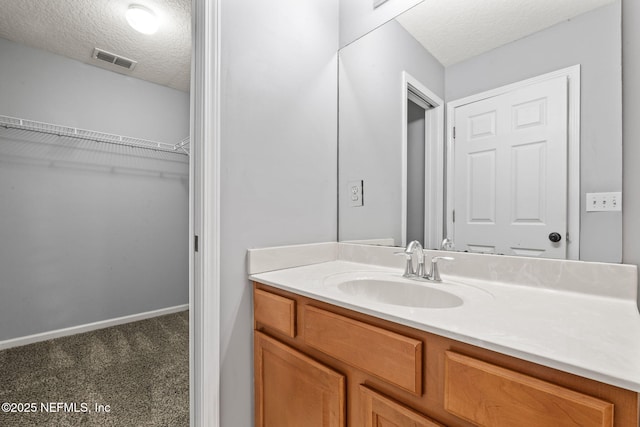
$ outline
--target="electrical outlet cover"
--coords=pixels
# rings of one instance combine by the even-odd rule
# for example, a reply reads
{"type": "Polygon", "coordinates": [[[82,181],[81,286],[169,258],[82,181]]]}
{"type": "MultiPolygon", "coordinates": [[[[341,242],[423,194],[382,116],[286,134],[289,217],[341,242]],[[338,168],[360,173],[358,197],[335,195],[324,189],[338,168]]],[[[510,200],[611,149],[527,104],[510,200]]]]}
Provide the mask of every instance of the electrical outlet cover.
{"type": "Polygon", "coordinates": [[[349,202],[351,207],[356,207],[363,206],[363,180],[351,180],[353,181],[348,181],[347,186],[347,192],[350,202],[349,202]]]}

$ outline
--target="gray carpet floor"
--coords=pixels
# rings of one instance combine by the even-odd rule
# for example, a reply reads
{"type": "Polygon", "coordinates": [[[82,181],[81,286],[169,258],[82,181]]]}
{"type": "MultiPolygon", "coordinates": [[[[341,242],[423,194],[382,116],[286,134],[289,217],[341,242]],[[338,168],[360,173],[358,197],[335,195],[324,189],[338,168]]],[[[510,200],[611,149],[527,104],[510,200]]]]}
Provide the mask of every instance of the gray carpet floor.
{"type": "Polygon", "coordinates": [[[188,311],[178,313],[0,351],[0,404],[15,403],[12,409],[23,412],[6,412],[6,404],[0,412],[0,427],[42,426],[117,426],[126,427],[161,426],[180,427],[189,425],[189,362],[188,311]],[[109,405],[109,412],[96,410],[96,405],[109,405]],[[35,411],[26,413],[27,408],[35,411]]]}

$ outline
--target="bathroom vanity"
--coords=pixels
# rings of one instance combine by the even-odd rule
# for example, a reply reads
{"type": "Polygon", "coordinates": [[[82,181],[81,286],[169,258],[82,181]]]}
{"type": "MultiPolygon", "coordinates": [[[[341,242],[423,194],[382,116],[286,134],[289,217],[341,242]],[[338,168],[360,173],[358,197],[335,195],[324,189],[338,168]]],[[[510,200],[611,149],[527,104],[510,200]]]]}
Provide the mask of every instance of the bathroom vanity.
{"type": "Polygon", "coordinates": [[[564,286],[543,287],[520,282],[506,283],[499,276],[490,281],[483,275],[509,276],[508,270],[533,277],[532,271],[524,271],[516,258],[461,254],[442,271],[443,283],[428,283],[404,278],[389,248],[361,248],[357,245],[337,244],[332,254],[317,257],[317,263],[295,261],[291,266],[281,265],[275,252],[250,253],[250,274],[253,281],[254,309],[255,416],[257,426],[608,426],[639,426],[640,399],[640,317],[632,298],[635,267],[545,260],[528,261],[529,269],[538,267],[537,262],[563,277],[564,286]],[[586,282],[606,277],[630,285],[599,288],[586,282]],[[491,266],[483,272],[479,265],[491,266]]]}

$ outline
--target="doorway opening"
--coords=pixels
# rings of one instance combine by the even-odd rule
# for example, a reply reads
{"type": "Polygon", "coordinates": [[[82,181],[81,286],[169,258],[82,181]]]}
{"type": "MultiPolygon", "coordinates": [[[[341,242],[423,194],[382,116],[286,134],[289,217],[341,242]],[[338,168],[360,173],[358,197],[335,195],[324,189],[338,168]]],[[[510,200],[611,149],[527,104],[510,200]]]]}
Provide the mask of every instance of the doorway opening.
{"type": "Polygon", "coordinates": [[[444,127],[444,102],[424,85],[405,71],[402,76],[402,173],[401,245],[405,247],[410,240],[418,240],[424,243],[425,248],[438,248],[443,235],[443,201],[444,127]]]}

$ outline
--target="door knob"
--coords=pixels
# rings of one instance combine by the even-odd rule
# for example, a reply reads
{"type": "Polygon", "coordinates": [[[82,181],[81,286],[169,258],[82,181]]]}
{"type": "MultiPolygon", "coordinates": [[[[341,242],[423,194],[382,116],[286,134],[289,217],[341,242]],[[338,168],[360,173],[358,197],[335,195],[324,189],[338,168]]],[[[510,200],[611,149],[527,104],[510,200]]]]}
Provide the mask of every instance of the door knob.
{"type": "Polygon", "coordinates": [[[556,243],[560,241],[562,237],[559,233],[555,232],[551,232],[548,237],[550,241],[556,243]]]}

